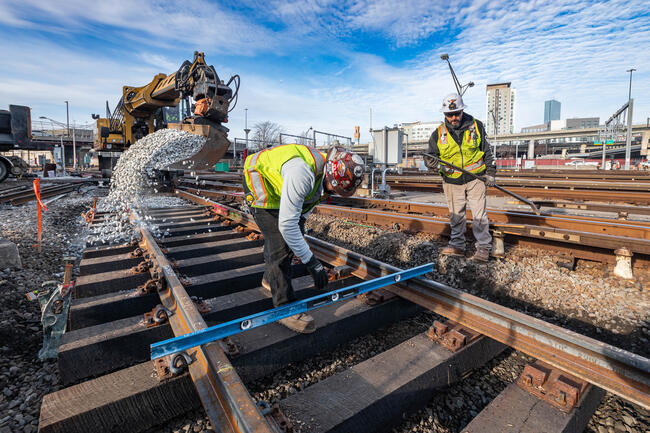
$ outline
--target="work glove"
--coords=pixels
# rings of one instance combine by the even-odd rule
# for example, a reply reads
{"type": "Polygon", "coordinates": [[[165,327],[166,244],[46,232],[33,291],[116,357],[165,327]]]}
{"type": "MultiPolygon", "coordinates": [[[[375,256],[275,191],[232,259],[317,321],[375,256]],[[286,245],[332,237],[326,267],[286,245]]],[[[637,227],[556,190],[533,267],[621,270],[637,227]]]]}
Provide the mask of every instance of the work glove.
{"type": "Polygon", "coordinates": [[[486,181],[485,182],[486,186],[490,187],[494,187],[495,185],[495,177],[491,175],[487,175],[485,178],[486,181]]]}
{"type": "Polygon", "coordinates": [[[327,286],[329,277],[323,266],[319,260],[312,254],[312,258],[305,264],[314,281],[316,288],[320,290],[324,289],[327,286]]]}
{"type": "Polygon", "coordinates": [[[443,173],[447,175],[451,175],[453,173],[454,169],[444,164],[440,164],[439,162],[439,166],[438,170],[443,173]]]}

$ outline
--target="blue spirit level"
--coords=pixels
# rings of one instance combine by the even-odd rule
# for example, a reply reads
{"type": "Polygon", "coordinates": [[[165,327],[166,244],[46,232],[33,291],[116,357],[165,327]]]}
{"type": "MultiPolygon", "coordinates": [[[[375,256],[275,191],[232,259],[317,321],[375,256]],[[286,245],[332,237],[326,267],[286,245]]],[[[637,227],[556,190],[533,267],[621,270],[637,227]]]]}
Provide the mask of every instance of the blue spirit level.
{"type": "Polygon", "coordinates": [[[407,280],[433,271],[433,263],[424,265],[346,287],[301,300],[265,311],[257,313],[177,337],[152,344],[151,349],[151,360],[156,359],[237,334],[244,331],[268,324],[290,316],[316,309],[337,302],[395,283],[407,280]]]}

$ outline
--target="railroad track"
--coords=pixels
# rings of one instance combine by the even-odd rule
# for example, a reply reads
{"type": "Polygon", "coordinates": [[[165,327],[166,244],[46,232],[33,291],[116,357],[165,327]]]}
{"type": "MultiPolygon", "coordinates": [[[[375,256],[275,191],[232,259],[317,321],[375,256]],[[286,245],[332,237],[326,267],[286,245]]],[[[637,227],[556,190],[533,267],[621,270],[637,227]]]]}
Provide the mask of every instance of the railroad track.
{"type": "MultiPolygon", "coordinates": [[[[0,191],[0,203],[10,202],[13,205],[20,205],[36,199],[33,189],[30,187],[26,186],[24,187],[19,187],[6,191],[0,191]]],[[[46,185],[41,188],[41,198],[46,198],[67,193],[79,188],[80,184],[62,184],[58,185],[46,185]]]]}
{"type": "MultiPolygon", "coordinates": [[[[505,178],[497,177],[497,182],[508,189],[524,197],[537,201],[541,200],[549,206],[570,208],[567,201],[580,203],[585,209],[610,211],[615,211],[616,206],[603,204],[610,203],[630,204],[644,206],[650,206],[650,177],[640,180],[607,181],[505,178]],[[588,202],[601,202],[597,204],[588,202]]],[[[202,188],[208,188],[226,190],[241,190],[241,174],[229,173],[198,173],[194,176],[185,176],[178,180],[183,185],[200,184],[202,188]]],[[[403,176],[387,176],[386,180],[392,191],[418,191],[442,193],[442,179],[438,176],[403,176]]],[[[495,188],[488,188],[488,195],[503,196],[508,195],[495,188]]],[[[621,206],[621,212],[630,212],[634,206],[621,206]]],[[[369,188],[359,188],[361,192],[369,196],[369,188]]],[[[646,208],[638,213],[650,214],[646,208]]]]}
{"type": "MultiPolygon", "coordinates": [[[[487,209],[493,235],[510,244],[546,249],[568,257],[616,264],[617,255],[633,255],[632,265],[636,268],[650,268],[650,222],[630,221],[571,215],[538,215],[528,212],[487,209]]],[[[450,232],[448,208],[442,205],[353,197],[349,198],[331,197],[328,204],[321,204],[315,208],[315,213],[361,223],[392,229],[448,236],[450,232]]],[[[176,194],[184,198],[190,197],[187,193],[240,204],[244,201],[242,196],[234,186],[231,192],[182,187],[177,187],[176,194]]],[[[503,245],[497,244],[495,250],[498,256],[503,254],[503,245]]],[[[472,212],[468,211],[468,221],[472,212]]]]}
{"type": "MultiPolygon", "coordinates": [[[[264,268],[262,246],[254,220],[243,211],[188,193],[184,195],[195,205],[145,211],[151,222],[169,235],[156,239],[149,230],[141,228],[139,241],[128,244],[87,248],[83,255],[68,319],[69,329],[59,350],[58,363],[61,380],[66,387],[43,398],[39,432],[140,432],[203,405],[215,431],[280,432],[291,424],[304,431],[374,432],[388,430],[402,419],[402,414],[422,406],[442,387],[457,381],[510,346],[548,364],[527,366],[520,379],[481,412],[463,432],[503,431],[510,422],[523,427],[524,431],[543,426],[546,431],[562,431],[569,425],[584,427],[601,398],[603,388],[645,408],[650,408],[650,360],[424,278],[396,284],[373,296],[354,298],[313,311],[319,326],[315,333],[300,336],[275,323],[189,350],[189,367],[169,376],[169,366],[151,363],[149,344],[271,308],[270,294],[259,286],[264,268]],[[244,383],[272,375],[290,363],[296,363],[379,328],[417,314],[425,308],[454,322],[435,322],[430,330],[283,399],[275,408],[253,400],[244,383]],[[546,389],[549,401],[563,410],[533,409],[540,404],[524,390],[546,389]]],[[[398,271],[394,267],[314,238],[306,237],[317,257],[340,274],[331,287],[342,287],[398,271]]],[[[293,264],[294,285],[300,298],[316,293],[303,264],[293,264]]],[[[96,214],[93,225],[101,224],[105,215],[96,214]]]]}

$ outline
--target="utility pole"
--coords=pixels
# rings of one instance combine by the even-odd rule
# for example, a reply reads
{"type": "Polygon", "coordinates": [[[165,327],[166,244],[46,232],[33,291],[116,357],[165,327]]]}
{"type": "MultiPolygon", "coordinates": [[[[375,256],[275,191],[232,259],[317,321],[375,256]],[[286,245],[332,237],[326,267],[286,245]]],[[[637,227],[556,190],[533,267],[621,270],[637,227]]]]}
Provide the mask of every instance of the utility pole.
{"type": "Polygon", "coordinates": [[[250,130],[247,125],[247,114],[248,108],[245,108],[245,130],[244,128],[246,144],[246,149],[248,149],[249,145],[249,134],[250,130]]]}
{"type": "Polygon", "coordinates": [[[633,99],[629,99],[628,104],[628,108],[627,121],[628,125],[626,137],[625,163],[625,170],[630,170],[631,145],[632,127],[633,105],[633,99]]]}
{"type": "Polygon", "coordinates": [[[631,93],[632,77],[632,73],[637,70],[634,68],[632,68],[626,71],[630,73],[629,90],[628,100],[632,99],[631,98],[631,93]]]}
{"type": "Polygon", "coordinates": [[[628,115],[627,113],[628,120],[628,128],[626,138],[625,165],[625,170],[630,170],[631,144],[632,121],[633,111],[633,101],[631,97],[632,73],[637,70],[635,68],[631,68],[625,72],[629,72],[630,76],[629,84],[628,103],[628,115]]]}
{"type": "Polygon", "coordinates": [[[69,104],[67,100],[65,102],[66,106],[66,110],[67,126],[67,137],[70,137],[70,133],[69,118],[69,104]]]}
{"type": "Polygon", "coordinates": [[[76,143],[76,131],[74,121],[73,123],[72,139],[73,149],[73,171],[76,171],[77,166],[77,162],[76,143]]]}

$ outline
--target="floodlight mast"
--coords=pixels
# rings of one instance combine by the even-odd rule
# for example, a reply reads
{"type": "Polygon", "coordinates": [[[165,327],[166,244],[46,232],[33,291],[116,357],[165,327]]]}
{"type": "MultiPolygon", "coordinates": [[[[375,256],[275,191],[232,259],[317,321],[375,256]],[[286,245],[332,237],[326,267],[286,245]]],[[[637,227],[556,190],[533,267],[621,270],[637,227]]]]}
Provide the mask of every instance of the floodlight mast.
{"type": "Polygon", "coordinates": [[[471,81],[465,85],[461,85],[457,77],[449,60],[449,55],[445,53],[440,56],[442,60],[447,62],[456,88],[459,95],[463,96],[467,89],[474,86],[474,82],[471,81]]]}

